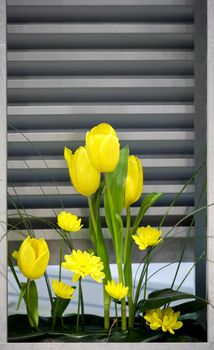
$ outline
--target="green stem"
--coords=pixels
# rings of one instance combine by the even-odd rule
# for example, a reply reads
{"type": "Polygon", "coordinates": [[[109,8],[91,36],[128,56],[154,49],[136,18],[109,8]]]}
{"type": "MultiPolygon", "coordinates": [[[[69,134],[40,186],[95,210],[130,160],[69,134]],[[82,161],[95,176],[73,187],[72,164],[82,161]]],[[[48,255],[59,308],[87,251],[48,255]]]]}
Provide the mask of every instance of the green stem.
{"type": "MultiPolygon", "coordinates": [[[[126,320],[126,304],[125,299],[124,297],[121,301],[121,321],[122,331],[125,331],[127,329],[126,320]]],[[[123,279],[122,264],[123,263],[117,260],[118,271],[119,277],[119,281],[120,283],[124,284],[123,279]]]]}
{"type": "Polygon", "coordinates": [[[50,302],[51,306],[52,309],[53,306],[53,298],[50,284],[49,279],[47,273],[46,271],[44,275],[47,288],[50,302]]]}
{"type": "Polygon", "coordinates": [[[147,286],[148,274],[149,260],[150,250],[149,248],[147,252],[146,267],[145,277],[144,288],[144,301],[146,298],[147,286]]]}
{"type": "Polygon", "coordinates": [[[9,254],[8,255],[8,264],[14,277],[19,288],[20,290],[21,288],[21,283],[20,283],[16,273],[15,269],[13,265],[12,260],[9,254]]]}
{"type": "Polygon", "coordinates": [[[115,305],[115,310],[116,324],[116,328],[118,328],[118,316],[117,303],[118,302],[114,301],[115,305]]]}
{"type": "Polygon", "coordinates": [[[58,308],[59,300],[57,297],[56,304],[54,306],[53,320],[52,323],[52,331],[54,331],[54,329],[56,322],[56,311],[58,308]]]}
{"type": "Polygon", "coordinates": [[[128,299],[129,313],[129,317],[128,324],[129,328],[133,328],[134,326],[134,322],[133,303],[133,299],[132,292],[133,288],[132,277],[132,263],[131,259],[132,255],[132,237],[130,233],[131,219],[130,208],[129,206],[126,210],[127,215],[126,232],[124,248],[124,262],[125,260],[124,268],[125,285],[128,286],[128,296],[127,294],[128,299]]]}
{"type": "Polygon", "coordinates": [[[97,224],[93,208],[92,199],[91,197],[88,197],[88,203],[91,216],[93,226],[96,238],[96,244],[98,240],[98,238],[97,224]]]}
{"type": "MultiPolygon", "coordinates": [[[[124,284],[123,276],[122,257],[121,250],[118,248],[122,248],[118,246],[117,233],[117,228],[115,223],[114,208],[114,204],[112,198],[108,180],[108,175],[106,175],[105,178],[106,187],[109,204],[110,213],[112,222],[113,232],[113,240],[115,244],[115,249],[116,261],[118,269],[119,281],[120,283],[124,284]]],[[[122,331],[124,331],[127,329],[126,322],[126,304],[125,299],[124,297],[121,301],[121,315],[122,331]]],[[[122,241],[121,244],[123,243],[122,241]]]]}
{"type": "Polygon", "coordinates": [[[81,276],[79,280],[78,296],[78,302],[77,317],[76,330],[78,333],[79,329],[79,323],[80,313],[81,297],[81,276]]]}
{"type": "Polygon", "coordinates": [[[61,239],[60,250],[59,265],[59,281],[61,281],[61,273],[62,265],[61,267],[62,262],[62,258],[64,243],[64,238],[61,239]]]}
{"type": "Polygon", "coordinates": [[[105,278],[103,282],[103,287],[104,307],[104,329],[108,330],[110,325],[109,315],[110,311],[110,307],[111,299],[108,294],[105,290],[105,286],[108,280],[111,280],[111,273],[109,265],[109,260],[107,251],[104,242],[102,234],[103,233],[99,234],[96,220],[91,197],[88,197],[88,203],[91,216],[92,223],[94,230],[96,238],[96,248],[98,256],[103,260],[104,266],[105,278]]]}
{"type": "Polygon", "coordinates": [[[136,308],[140,293],[142,283],[144,278],[146,267],[146,263],[144,263],[140,277],[137,287],[134,300],[133,313],[135,313],[136,308]]]}
{"type": "Polygon", "coordinates": [[[81,323],[83,327],[84,325],[84,302],[83,298],[82,285],[80,281],[79,285],[80,291],[80,296],[81,312],[81,323]]]}
{"type": "Polygon", "coordinates": [[[31,280],[29,279],[27,279],[26,294],[25,302],[26,304],[28,319],[31,327],[34,327],[38,332],[38,327],[31,313],[29,308],[30,300],[30,295],[29,297],[30,291],[30,284],[31,280]]]}

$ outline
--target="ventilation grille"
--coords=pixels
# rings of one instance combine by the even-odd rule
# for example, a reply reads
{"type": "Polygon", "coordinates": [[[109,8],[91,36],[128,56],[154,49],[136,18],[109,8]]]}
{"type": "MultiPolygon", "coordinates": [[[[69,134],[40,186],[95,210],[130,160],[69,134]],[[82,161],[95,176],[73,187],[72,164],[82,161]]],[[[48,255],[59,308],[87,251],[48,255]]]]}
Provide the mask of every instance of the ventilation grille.
{"type": "MultiPolygon", "coordinates": [[[[67,146],[73,150],[84,143],[84,135],[87,129],[101,122],[109,122],[116,130],[123,146],[129,143],[130,153],[140,156],[144,169],[145,179],[143,196],[152,191],[163,191],[163,197],[146,215],[143,224],[158,225],[165,212],[173,199],[193,173],[194,164],[194,81],[193,0],[152,0],[129,0],[75,0],[7,0],[8,25],[7,29],[8,51],[8,162],[9,224],[16,225],[20,219],[16,208],[31,216],[30,225],[34,228],[38,236],[45,236],[54,247],[58,238],[57,234],[45,225],[43,219],[49,219],[56,223],[56,215],[63,207],[82,217],[85,229],[80,233],[74,235],[76,246],[87,243],[88,212],[86,199],[76,193],[69,180],[68,171],[63,156],[63,147],[67,146]]],[[[189,184],[165,219],[163,231],[168,232],[170,228],[188,212],[192,211],[194,204],[194,186],[189,184]]],[[[157,260],[177,260],[179,251],[191,220],[187,220],[172,233],[177,242],[168,239],[157,260]]],[[[20,224],[10,234],[11,241],[16,241],[22,238],[25,231],[20,224]]],[[[190,243],[187,259],[192,260],[194,252],[190,243]]],[[[131,209],[134,217],[139,206],[140,201],[131,209]]],[[[105,237],[109,237],[108,230],[104,229],[105,237]]]]}

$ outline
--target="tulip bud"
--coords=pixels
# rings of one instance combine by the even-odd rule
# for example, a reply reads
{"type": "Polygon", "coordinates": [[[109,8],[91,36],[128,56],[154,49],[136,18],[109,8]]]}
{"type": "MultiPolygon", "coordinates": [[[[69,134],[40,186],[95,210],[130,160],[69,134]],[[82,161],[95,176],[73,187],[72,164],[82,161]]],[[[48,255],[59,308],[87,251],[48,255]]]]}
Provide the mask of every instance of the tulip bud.
{"type": "Polygon", "coordinates": [[[64,157],[67,161],[69,170],[70,178],[77,192],[85,196],[90,196],[97,191],[100,183],[100,174],[92,165],[89,158],[87,153],[86,148],[81,146],[76,150],[73,155],[71,150],[65,147],[64,152],[64,157]]]}
{"type": "Polygon", "coordinates": [[[101,123],[87,132],[86,137],[86,148],[91,162],[96,169],[100,172],[112,172],[116,167],[118,163],[120,154],[120,146],[118,138],[116,133],[114,129],[110,125],[105,123],[101,123]]]}
{"type": "Polygon", "coordinates": [[[125,208],[129,207],[132,203],[136,202],[140,197],[142,193],[143,187],[143,171],[142,166],[139,159],[135,156],[131,155],[133,156],[129,156],[128,161],[128,169],[126,181],[125,186],[125,208]]]}
{"type": "Polygon", "coordinates": [[[20,270],[26,278],[31,279],[36,279],[40,278],[44,274],[48,264],[50,255],[48,246],[46,242],[43,238],[38,239],[32,238],[28,236],[22,243],[18,252],[16,251],[13,252],[12,256],[17,260],[18,266],[20,270]]]}

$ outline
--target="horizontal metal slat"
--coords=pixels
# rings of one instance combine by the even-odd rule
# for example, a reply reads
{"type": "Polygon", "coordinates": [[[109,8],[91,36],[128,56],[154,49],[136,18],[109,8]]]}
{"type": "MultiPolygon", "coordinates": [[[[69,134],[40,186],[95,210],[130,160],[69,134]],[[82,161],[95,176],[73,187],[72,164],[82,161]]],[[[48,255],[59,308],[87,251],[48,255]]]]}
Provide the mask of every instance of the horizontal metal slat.
{"type": "MultiPolygon", "coordinates": [[[[164,154],[168,155],[173,154],[181,155],[182,154],[193,154],[194,140],[194,132],[190,131],[176,131],[168,130],[158,131],[148,130],[146,131],[118,132],[118,136],[122,147],[129,143],[130,153],[149,155],[155,154],[157,155],[164,154]]],[[[85,136],[84,132],[72,131],[74,132],[50,132],[18,133],[10,132],[8,135],[8,142],[9,140],[8,148],[9,156],[23,157],[28,156],[48,155],[63,156],[64,149],[65,145],[73,150],[83,144],[85,136]]]]}
{"type": "MultiPolygon", "coordinates": [[[[144,141],[142,140],[149,141],[163,141],[167,140],[176,141],[182,140],[183,141],[187,140],[194,141],[194,131],[184,130],[156,130],[138,131],[134,130],[128,131],[122,131],[118,130],[117,132],[118,138],[122,141],[137,141],[135,140],[144,141]]],[[[85,136],[86,132],[78,130],[73,131],[61,131],[56,134],[56,132],[49,131],[45,132],[26,132],[22,133],[10,132],[8,134],[8,142],[27,142],[31,141],[40,142],[44,141],[49,142],[54,141],[58,142],[63,141],[78,141],[82,142],[85,140],[85,136]]]]}
{"type": "Polygon", "coordinates": [[[21,34],[19,35],[28,34],[73,34],[75,33],[80,34],[84,34],[88,33],[93,34],[104,34],[108,33],[117,34],[140,34],[145,33],[149,34],[156,33],[156,34],[160,33],[167,34],[178,33],[193,34],[193,28],[194,28],[192,24],[153,24],[148,23],[138,24],[121,23],[113,24],[115,23],[99,24],[95,23],[91,24],[83,23],[79,24],[60,24],[9,24],[7,28],[8,34],[21,34]]]}
{"type": "Polygon", "coordinates": [[[193,24],[180,24],[146,23],[142,24],[124,23],[111,23],[102,23],[60,24],[56,23],[48,24],[9,24],[7,30],[8,50],[21,49],[72,49],[105,49],[117,49],[126,48],[131,49],[156,48],[167,48],[174,49],[184,48],[193,49],[193,24]]]}
{"type": "MultiPolygon", "coordinates": [[[[23,183],[9,183],[8,192],[8,206],[11,210],[15,205],[19,208],[29,208],[38,207],[42,208],[61,207],[63,202],[64,207],[74,207],[78,205],[80,207],[87,207],[87,199],[76,192],[70,181],[65,183],[41,183],[39,184],[31,182],[23,183]]],[[[182,191],[176,201],[176,206],[194,206],[194,185],[188,185],[185,189],[185,184],[175,183],[173,184],[163,183],[163,181],[145,181],[143,188],[143,195],[139,201],[139,204],[146,195],[152,192],[162,192],[163,194],[157,205],[162,206],[170,205],[177,194],[182,191]]]]}
{"type": "Polygon", "coordinates": [[[61,75],[114,75],[141,75],[145,74],[148,75],[152,74],[157,75],[171,74],[178,75],[192,75],[194,70],[193,63],[194,56],[192,51],[160,51],[156,50],[150,51],[126,51],[122,50],[118,51],[99,51],[78,51],[74,51],[20,51],[8,52],[8,61],[7,70],[9,76],[61,75]]]}
{"type": "MultiPolygon", "coordinates": [[[[32,184],[30,185],[28,184],[24,185],[19,186],[15,185],[12,187],[8,186],[8,192],[10,196],[24,196],[49,195],[73,195],[78,194],[72,185],[64,185],[56,184],[58,185],[51,184],[47,185],[36,185],[32,184]]],[[[180,192],[184,185],[178,184],[163,184],[148,184],[143,186],[143,193],[148,194],[152,192],[174,193],[173,194],[180,192]]],[[[183,192],[186,193],[194,193],[194,185],[188,185],[183,192]]]]}
{"type": "MultiPolygon", "coordinates": [[[[189,232],[189,228],[184,226],[179,226],[181,227],[176,227],[172,230],[172,227],[162,227],[162,235],[163,237],[168,236],[168,238],[172,237],[177,239],[186,237],[189,232]],[[172,231],[169,235],[168,233],[171,229],[172,231]]],[[[42,237],[48,241],[53,240],[59,240],[60,238],[59,234],[54,230],[50,229],[44,229],[43,231],[34,229],[35,237],[40,238],[42,237]]],[[[19,241],[24,239],[28,234],[29,233],[25,230],[11,230],[8,234],[8,240],[11,241],[19,241]]],[[[73,240],[84,239],[89,239],[89,233],[87,229],[82,228],[81,231],[72,233],[71,235],[73,240]]],[[[103,235],[104,239],[111,239],[111,237],[108,229],[104,228],[103,231],[103,235]]],[[[194,228],[190,228],[190,236],[193,237],[194,235],[194,228]]]]}
{"type": "Polygon", "coordinates": [[[168,129],[177,128],[193,128],[194,120],[194,106],[191,104],[130,104],[123,103],[113,104],[71,104],[25,105],[8,105],[8,127],[10,130],[14,127],[21,130],[30,129],[49,129],[51,124],[52,129],[58,130],[63,128],[67,129],[72,128],[76,129],[81,128],[88,129],[101,122],[107,122],[116,128],[139,128],[146,129],[155,127],[168,129]]]}
{"type": "Polygon", "coordinates": [[[126,102],[129,101],[133,102],[136,101],[140,102],[145,101],[187,101],[192,102],[194,93],[194,79],[190,78],[172,77],[166,77],[158,78],[153,76],[147,77],[133,78],[104,77],[94,78],[69,78],[65,79],[61,78],[47,78],[35,79],[31,78],[25,79],[8,79],[8,102],[73,102],[80,102],[107,101],[111,102],[116,101],[126,102]]]}
{"type": "Polygon", "coordinates": [[[115,6],[138,6],[136,5],[145,6],[185,6],[185,7],[194,5],[194,0],[153,0],[151,5],[151,0],[94,0],[46,0],[44,3],[44,0],[7,0],[7,6],[32,6],[32,7],[36,6],[40,6],[44,7],[49,6],[88,6],[115,6]]]}
{"type": "MultiPolygon", "coordinates": [[[[51,209],[47,208],[42,209],[40,208],[35,209],[29,209],[23,210],[22,208],[18,214],[16,209],[8,209],[8,215],[9,219],[20,218],[20,214],[27,215],[32,218],[45,218],[54,219],[61,210],[62,209],[56,208],[51,209]]],[[[167,216],[170,217],[183,217],[192,213],[194,208],[188,207],[184,207],[178,206],[180,207],[172,207],[167,216]]],[[[160,217],[164,215],[168,209],[168,207],[152,207],[147,211],[146,216],[148,217],[152,216],[153,217],[160,217]]],[[[81,218],[88,218],[89,212],[88,208],[66,208],[66,211],[69,211],[81,218]]],[[[131,214],[134,216],[138,214],[139,208],[135,207],[131,207],[131,214]]],[[[104,217],[104,210],[105,209],[101,208],[100,213],[101,217],[104,217]]],[[[122,211],[122,216],[126,216],[125,210],[122,211]]]]}

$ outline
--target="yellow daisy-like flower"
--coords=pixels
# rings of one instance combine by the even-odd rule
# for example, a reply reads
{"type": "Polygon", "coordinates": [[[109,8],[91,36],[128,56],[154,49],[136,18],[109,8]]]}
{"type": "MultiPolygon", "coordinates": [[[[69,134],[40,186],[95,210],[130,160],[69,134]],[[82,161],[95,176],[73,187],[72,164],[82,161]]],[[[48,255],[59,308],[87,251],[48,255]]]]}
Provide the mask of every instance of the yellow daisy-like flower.
{"type": "Polygon", "coordinates": [[[72,299],[74,294],[75,288],[72,288],[74,287],[68,285],[61,281],[54,279],[52,282],[52,287],[54,292],[57,297],[64,299],[72,299]]]}
{"type": "Polygon", "coordinates": [[[168,331],[172,334],[176,333],[173,331],[179,329],[183,326],[183,322],[177,320],[180,314],[180,312],[174,312],[174,310],[170,307],[169,307],[162,310],[160,309],[155,309],[147,311],[145,316],[144,317],[148,324],[152,330],[156,330],[162,327],[162,331],[164,332],[168,331]]]}
{"type": "Polygon", "coordinates": [[[120,300],[127,296],[128,292],[128,287],[126,287],[121,283],[116,283],[113,279],[110,283],[110,281],[107,282],[107,285],[105,285],[105,289],[106,291],[113,299],[120,300]]]}
{"type": "Polygon", "coordinates": [[[132,237],[135,241],[135,242],[139,247],[140,250],[144,250],[148,248],[149,247],[157,245],[163,240],[160,237],[163,231],[155,229],[148,225],[147,227],[139,227],[136,235],[132,235],[132,237]]]}
{"type": "Polygon", "coordinates": [[[62,267],[71,271],[75,273],[74,274],[72,280],[74,282],[78,281],[80,277],[84,278],[90,274],[91,278],[95,280],[96,282],[101,283],[102,281],[105,277],[105,275],[103,271],[104,267],[103,263],[100,258],[100,257],[95,256],[93,253],[83,252],[80,250],[74,251],[76,250],[72,250],[72,252],[70,255],[66,255],[64,256],[65,262],[62,263],[62,267]]]}
{"type": "Polygon", "coordinates": [[[59,215],[57,217],[57,223],[59,227],[66,231],[72,232],[76,232],[80,230],[83,226],[82,224],[81,226],[81,218],[80,220],[77,216],[65,211],[61,211],[59,215]]]}

